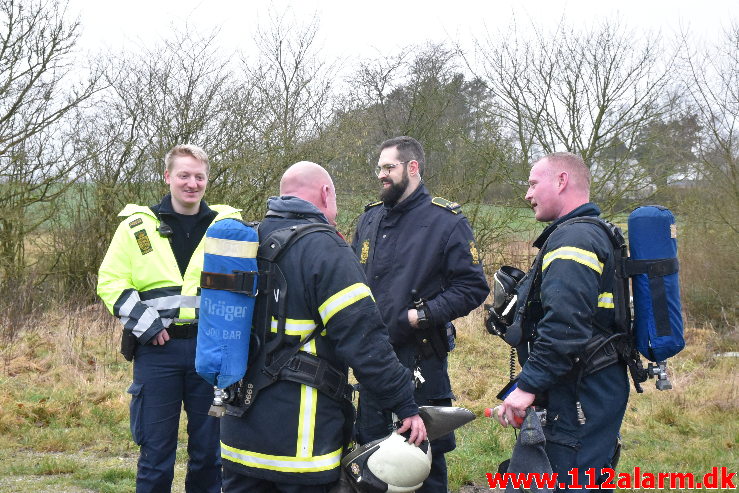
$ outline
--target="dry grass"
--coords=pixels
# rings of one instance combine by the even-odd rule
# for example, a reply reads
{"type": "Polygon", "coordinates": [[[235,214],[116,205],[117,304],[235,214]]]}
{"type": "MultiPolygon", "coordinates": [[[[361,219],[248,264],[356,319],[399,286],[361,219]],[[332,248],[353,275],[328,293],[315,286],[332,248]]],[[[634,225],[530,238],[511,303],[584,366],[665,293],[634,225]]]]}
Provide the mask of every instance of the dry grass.
{"type": "MultiPolygon", "coordinates": [[[[20,483],[38,492],[98,492],[120,493],[133,491],[137,449],[130,439],[128,427],[128,396],[124,392],[130,381],[130,365],[118,354],[119,330],[117,323],[99,304],[74,310],[50,312],[39,316],[0,348],[0,492],[16,492],[20,483]]],[[[739,358],[718,356],[729,351],[739,351],[739,331],[719,332],[709,324],[687,330],[687,349],[669,361],[674,391],[659,393],[649,381],[642,395],[632,394],[623,429],[624,449],[621,468],[625,471],[636,465],[653,472],[670,471],[702,472],[716,465],[739,467],[739,358]]],[[[503,342],[484,331],[481,308],[456,323],[458,332],[457,348],[450,357],[450,372],[458,404],[482,416],[485,408],[497,405],[496,394],[508,379],[509,350],[503,342]]],[[[485,486],[485,472],[495,472],[498,463],[509,456],[515,439],[511,430],[503,430],[495,421],[481,417],[458,431],[458,449],[449,455],[452,492],[468,485],[485,486]]],[[[178,452],[176,487],[182,489],[186,452],[182,447],[178,452]]]]}
{"type": "MultiPolygon", "coordinates": [[[[630,471],[635,465],[648,472],[708,472],[712,466],[726,466],[736,472],[739,467],[739,358],[722,355],[728,352],[739,351],[739,330],[720,334],[709,325],[686,329],[687,348],[668,362],[673,391],[657,391],[653,379],[643,384],[644,394],[632,392],[622,431],[624,446],[620,471],[630,471]]],[[[496,337],[486,334],[479,311],[456,323],[459,336],[457,349],[450,356],[450,373],[458,400],[456,404],[471,409],[480,417],[485,408],[499,404],[495,396],[508,379],[508,346],[496,337]]],[[[485,472],[495,472],[499,462],[510,457],[515,438],[511,429],[503,430],[494,420],[479,418],[458,431],[458,447],[449,457],[452,492],[465,485],[485,486],[485,472]]]]}

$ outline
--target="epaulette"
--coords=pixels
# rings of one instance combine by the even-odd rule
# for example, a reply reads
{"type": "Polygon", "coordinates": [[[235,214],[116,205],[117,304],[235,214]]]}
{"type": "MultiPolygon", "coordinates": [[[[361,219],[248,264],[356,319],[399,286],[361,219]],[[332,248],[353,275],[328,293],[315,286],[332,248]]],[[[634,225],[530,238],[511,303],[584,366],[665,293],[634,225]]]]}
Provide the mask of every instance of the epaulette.
{"type": "Polygon", "coordinates": [[[441,197],[435,197],[432,199],[432,203],[445,209],[455,214],[459,214],[461,211],[461,205],[455,202],[450,201],[441,197]]]}
{"type": "Polygon", "coordinates": [[[364,210],[367,211],[371,208],[382,204],[384,202],[380,201],[376,201],[378,202],[369,203],[365,206],[364,210]]]}

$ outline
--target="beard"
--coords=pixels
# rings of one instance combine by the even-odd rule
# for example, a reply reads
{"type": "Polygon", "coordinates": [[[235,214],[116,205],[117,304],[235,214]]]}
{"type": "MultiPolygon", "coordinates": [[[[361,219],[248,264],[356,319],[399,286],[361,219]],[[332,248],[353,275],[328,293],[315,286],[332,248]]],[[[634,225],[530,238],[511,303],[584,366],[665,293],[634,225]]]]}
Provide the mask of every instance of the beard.
{"type": "Polygon", "coordinates": [[[405,168],[400,182],[394,184],[388,177],[382,180],[383,183],[390,182],[390,186],[387,188],[383,188],[380,195],[381,200],[387,205],[391,206],[395,205],[400,198],[405,192],[409,184],[409,176],[407,170],[405,168]]]}

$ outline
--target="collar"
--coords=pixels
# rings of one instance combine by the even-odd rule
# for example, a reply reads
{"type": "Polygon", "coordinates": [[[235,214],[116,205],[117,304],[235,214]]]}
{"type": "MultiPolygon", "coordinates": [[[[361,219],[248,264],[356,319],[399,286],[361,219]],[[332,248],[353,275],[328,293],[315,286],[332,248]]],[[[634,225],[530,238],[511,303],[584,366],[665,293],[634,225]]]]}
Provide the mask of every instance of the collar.
{"type": "MultiPolygon", "coordinates": [[[[173,210],[171,194],[166,194],[159,203],[150,207],[153,212],[158,215],[173,215],[177,213],[173,210]]],[[[200,218],[212,214],[212,210],[204,200],[201,199],[199,211],[195,216],[199,219],[200,218]]]]}
{"type": "Polygon", "coordinates": [[[575,217],[592,216],[598,217],[601,213],[601,211],[597,205],[591,201],[578,207],[569,213],[557,219],[548,225],[535,241],[534,240],[533,246],[540,249],[544,244],[548,238],[557,228],[561,224],[570,219],[575,217]]]}
{"type": "Polygon", "coordinates": [[[273,211],[277,213],[286,213],[317,222],[329,224],[324,214],[313,204],[299,197],[286,195],[278,197],[274,196],[268,199],[268,211],[273,211]]]}

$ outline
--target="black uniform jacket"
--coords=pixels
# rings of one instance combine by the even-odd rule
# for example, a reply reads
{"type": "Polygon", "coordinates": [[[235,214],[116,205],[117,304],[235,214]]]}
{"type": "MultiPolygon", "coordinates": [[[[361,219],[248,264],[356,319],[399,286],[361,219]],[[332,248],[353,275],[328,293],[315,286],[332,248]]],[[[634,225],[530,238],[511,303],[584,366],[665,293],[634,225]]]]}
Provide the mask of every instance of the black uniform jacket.
{"type": "MultiPolygon", "coordinates": [[[[575,466],[600,468],[608,466],[624,414],[629,392],[625,364],[616,359],[614,364],[580,377],[583,357],[588,354],[586,347],[598,330],[612,334],[615,317],[613,294],[614,280],[614,252],[609,238],[600,226],[591,223],[577,222],[559,227],[564,222],[574,217],[599,216],[600,210],[594,203],[586,203],[549,225],[533,244],[544,251],[540,292],[541,307],[535,321],[536,338],[531,345],[524,343],[517,348],[523,367],[517,384],[522,390],[545,397],[548,421],[544,429],[548,446],[556,444],[577,450],[575,466]]],[[[534,278],[531,271],[526,279],[534,278]]]]}
{"type": "MultiPolygon", "coordinates": [[[[345,372],[351,367],[358,381],[381,397],[385,405],[403,418],[417,413],[410,372],[400,364],[390,345],[387,332],[360,267],[347,243],[335,232],[313,232],[293,243],[277,261],[287,280],[287,317],[286,334],[299,344],[318,326],[319,335],[303,345],[302,350],[326,359],[337,368],[345,372]]],[[[251,407],[242,418],[223,416],[221,427],[223,465],[240,473],[277,482],[305,484],[322,484],[337,480],[343,443],[342,430],[345,420],[341,403],[311,387],[288,381],[280,381],[260,391],[251,407]]],[[[311,203],[295,197],[285,196],[268,200],[270,210],[302,216],[296,218],[267,217],[258,228],[261,240],[274,230],[309,222],[327,222],[325,217],[311,203]]],[[[276,333],[276,320],[272,319],[272,331],[276,333]]]]}
{"type": "MultiPolygon", "coordinates": [[[[431,324],[441,331],[446,323],[465,315],[483,303],[489,292],[488,287],[470,225],[458,206],[443,199],[432,199],[422,183],[409,197],[392,207],[379,203],[368,206],[359,219],[352,246],[360,261],[390,334],[390,339],[404,365],[411,367],[416,356],[415,340],[407,316],[408,310],[413,307],[411,290],[416,290],[419,297],[427,300],[431,324]]],[[[447,399],[452,397],[445,362],[433,357],[421,362],[421,371],[426,381],[420,390],[425,399],[447,399]]]]}
{"type": "MultiPolygon", "coordinates": [[[[534,247],[545,248],[541,271],[541,317],[536,323],[536,339],[528,355],[526,348],[519,348],[525,363],[519,378],[519,388],[532,393],[541,393],[550,389],[564,377],[574,377],[573,372],[577,363],[585,353],[585,347],[593,336],[597,325],[610,329],[614,323],[613,287],[614,283],[614,253],[610,240],[600,226],[589,223],[574,223],[559,227],[564,222],[575,217],[590,216],[599,216],[600,211],[596,204],[586,203],[549,225],[534,243],[534,247]]],[[[533,279],[533,273],[529,273],[527,280],[533,279]]]]}

